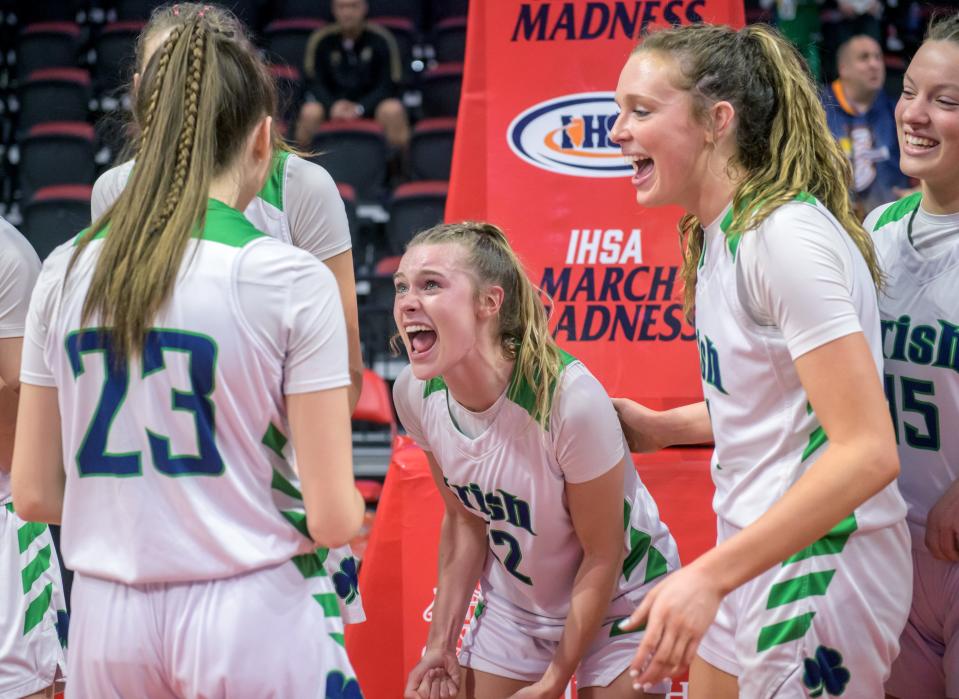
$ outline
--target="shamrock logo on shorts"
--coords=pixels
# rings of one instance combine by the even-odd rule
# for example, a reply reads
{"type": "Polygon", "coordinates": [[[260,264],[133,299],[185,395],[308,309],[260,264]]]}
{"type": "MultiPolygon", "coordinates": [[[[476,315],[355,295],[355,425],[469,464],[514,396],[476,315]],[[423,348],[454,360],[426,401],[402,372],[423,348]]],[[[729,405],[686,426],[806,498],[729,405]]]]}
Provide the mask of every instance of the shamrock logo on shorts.
{"type": "Polygon", "coordinates": [[[357,680],[353,678],[347,679],[345,675],[339,671],[333,671],[327,674],[325,699],[364,699],[357,680]]]}
{"type": "Polygon", "coordinates": [[[336,592],[340,598],[344,599],[347,604],[352,603],[356,598],[358,594],[358,574],[356,560],[352,557],[347,557],[341,562],[339,571],[334,573],[332,577],[336,592]]]}
{"type": "Polygon", "coordinates": [[[824,691],[831,696],[838,696],[843,694],[851,677],[849,670],[842,666],[843,659],[841,654],[837,650],[820,645],[815,652],[815,658],[804,658],[804,666],[803,683],[809,691],[810,697],[821,697],[824,691]]]}

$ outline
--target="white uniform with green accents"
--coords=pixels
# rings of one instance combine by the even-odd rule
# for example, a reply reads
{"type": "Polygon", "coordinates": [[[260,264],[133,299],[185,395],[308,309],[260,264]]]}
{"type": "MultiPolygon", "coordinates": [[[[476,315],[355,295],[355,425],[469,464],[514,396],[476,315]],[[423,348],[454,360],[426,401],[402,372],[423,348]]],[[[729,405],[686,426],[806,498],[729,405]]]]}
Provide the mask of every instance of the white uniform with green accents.
{"type": "Polygon", "coordinates": [[[308,535],[292,466],[279,454],[287,428],[284,395],[342,387],[349,384],[345,327],[334,276],[312,256],[263,236],[237,211],[211,198],[201,238],[189,244],[173,294],[154,320],[142,354],[117,367],[107,337],[93,323],[81,324],[80,315],[102,240],[94,239],[63,282],[73,248],[61,245],[46,261],[31,302],[24,342],[22,382],[58,388],[66,479],[62,541],[65,563],[77,572],[69,665],[75,696],[323,696],[327,681],[353,682],[345,652],[335,584],[308,535]]]}
{"type": "MultiPolygon", "coordinates": [[[[881,348],[875,288],[861,254],[833,216],[814,198],[804,195],[780,207],[757,228],[737,237],[725,233],[732,220],[731,205],[707,227],[696,289],[696,323],[704,393],[710,413],[715,441],[711,470],[716,488],[714,501],[720,542],[753,522],[781,498],[821,454],[828,439],[811,408],[793,361],[827,342],[862,331],[880,372],[881,348]]],[[[882,697],[882,682],[898,649],[897,639],[906,618],[911,582],[902,572],[909,569],[908,536],[904,522],[905,505],[893,483],[841,521],[829,535],[728,595],[698,652],[709,663],[739,677],[740,694],[749,698],[823,696],[882,697]]]]}
{"type": "MultiPolygon", "coordinates": [[[[65,644],[66,610],[57,556],[47,524],[25,522],[16,515],[12,506],[9,474],[0,471],[0,699],[18,699],[51,686],[59,670],[62,676],[66,669],[62,639],[65,644]]],[[[20,233],[0,217],[0,339],[23,337],[30,295],[40,270],[40,262],[32,247],[20,233]]]]}
{"type": "Polygon", "coordinates": [[[489,551],[480,581],[483,604],[459,654],[461,664],[498,675],[528,680],[539,680],[550,661],[566,622],[574,579],[582,558],[582,549],[572,524],[565,496],[566,483],[582,483],[601,476],[625,458],[624,509],[624,561],[605,621],[576,674],[579,686],[606,685],[625,669],[636,648],[637,634],[619,634],[614,622],[630,614],[650,587],[679,565],[676,546],[666,526],[660,521],[656,505],[632,467],[616,414],[604,389],[582,364],[564,353],[564,368],[553,398],[548,430],[532,418],[533,392],[523,381],[513,398],[509,387],[492,408],[481,414],[469,414],[451,398],[441,377],[425,382],[415,379],[407,366],[394,385],[394,397],[400,419],[411,437],[439,463],[448,487],[468,511],[488,523],[489,551]]]}
{"type": "MultiPolygon", "coordinates": [[[[329,173],[321,166],[285,151],[276,154],[270,173],[262,189],[243,213],[254,227],[279,241],[291,244],[314,255],[317,259],[325,260],[351,249],[351,239],[343,202],[329,173]]],[[[92,221],[100,217],[118,198],[131,174],[135,162],[129,161],[102,174],[95,183],[91,201],[92,221]]],[[[366,619],[358,589],[346,591],[341,585],[341,609],[345,623],[359,623],[366,619]]],[[[326,567],[331,576],[346,570],[355,572],[357,564],[349,545],[328,551],[326,567]]],[[[285,454],[292,462],[294,458],[290,448],[285,454]]],[[[316,295],[318,290],[310,290],[309,294],[316,295]]]]}
{"type": "Polygon", "coordinates": [[[959,478],[959,335],[959,213],[935,216],[922,209],[920,192],[874,210],[864,224],[872,234],[886,275],[886,287],[879,300],[881,318],[886,392],[895,425],[901,465],[899,484],[909,508],[907,519],[912,536],[914,567],[914,595],[912,612],[902,639],[902,652],[895,662],[887,691],[903,699],[913,696],[959,697],[959,565],[934,559],[925,544],[926,522],[930,510],[959,478]]]}

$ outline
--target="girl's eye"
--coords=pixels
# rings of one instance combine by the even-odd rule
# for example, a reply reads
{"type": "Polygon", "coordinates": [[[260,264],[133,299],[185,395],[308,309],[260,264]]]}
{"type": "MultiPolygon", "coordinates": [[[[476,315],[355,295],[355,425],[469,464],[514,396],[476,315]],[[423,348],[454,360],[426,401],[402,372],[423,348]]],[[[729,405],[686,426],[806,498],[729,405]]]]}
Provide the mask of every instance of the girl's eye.
{"type": "Polygon", "coordinates": [[[433,280],[427,280],[424,284],[424,288],[428,290],[438,288],[438,284],[433,280]]]}
{"type": "Polygon", "coordinates": [[[640,108],[637,108],[633,110],[633,114],[641,118],[649,115],[650,112],[644,109],[640,108]]]}
{"type": "Polygon", "coordinates": [[[949,107],[955,107],[959,106],[959,103],[949,99],[941,99],[937,100],[944,106],[949,107]]]}
{"type": "Polygon", "coordinates": [[[398,293],[405,293],[407,289],[407,288],[406,284],[402,283],[398,283],[396,284],[395,285],[395,292],[398,293]]]}

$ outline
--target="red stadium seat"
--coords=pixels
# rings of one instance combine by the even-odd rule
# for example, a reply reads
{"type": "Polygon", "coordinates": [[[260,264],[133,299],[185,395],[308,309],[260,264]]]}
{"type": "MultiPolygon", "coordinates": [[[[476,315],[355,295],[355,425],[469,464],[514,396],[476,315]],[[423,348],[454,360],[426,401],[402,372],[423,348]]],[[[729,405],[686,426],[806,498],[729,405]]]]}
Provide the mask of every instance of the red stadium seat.
{"type": "Polygon", "coordinates": [[[87,121],[91,96],[91,81],[88,71],[75,68],[46,68],[33,71],[19,89],[20,109],[18,129],[23,134],[36,124],[54,121],[71,121],[78,122],[87,121]]]}
{"type": "Polygon", "coordinates": [[[410,147],[411,170],[413,178],[419,180],[449,180],[456,121],[453,117],[440,117],[420,120],[413,129],[410,147]]]}
{"type": "Polygon", "coordinates": [[[26,25],[20,33],[17,48],[17,75],[21,81],[35,70],[54,67],[71,67],[75,65],[80,47],[81,35],[80,27],[74,22],[42,22],[26,25]]]}
{"type": "Polygon", "coordinates": [[[30,127],[20,146],[20,164],[19,169],[21,196],[28,201],[35,192],[50,185],[73,184],[93,184],[95,177],[94,148],[94,128],[85,122],[47,122],[30,127]]]}
{"type": "Polygon", "coordinates": [[[447,63],[437,65],[423,74],[422,79],[423,113],[429,117],[453,117],[457,114],[461,91],[463,72],[463,67],[461,63],[447,63]]]}
{"type": "Polygon", "coordinates": [[[25,211],[23,229],[24,234],[34,247],[41,259],[45,258],[54,248],[69,240],[90,224],[90,199],[92,192],[92,187],[88,185],[55,185],[38,190],[27,204],[25,211]]]}

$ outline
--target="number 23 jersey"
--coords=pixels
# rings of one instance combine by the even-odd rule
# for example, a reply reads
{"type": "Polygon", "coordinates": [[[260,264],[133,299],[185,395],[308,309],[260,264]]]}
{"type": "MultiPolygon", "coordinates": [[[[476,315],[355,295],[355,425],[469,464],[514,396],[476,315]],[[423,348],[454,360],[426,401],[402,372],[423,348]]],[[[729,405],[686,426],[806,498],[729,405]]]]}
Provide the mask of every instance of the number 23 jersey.
{"type": "Polygon", "coordinates": [[[68,244],[56,249],[44,264],[28,313],[21,378],[24,383],[57,387],[63,434],[62,452],[66,478],[62,538],[65,565],[82,573],[126,583],[197,581],[231,576],[287,561],[317,548],[309,537],[295,475],[283,455],[288,433],[284,395],[348,386],[345,325],[334,276],[309,254],[265,237],[234,209],[211,198],[202,235],[187,246],[172,293],[153,321],[142,355],[121,364],[111,361],[108,336],[98,332],[96,319],[81,325],[81,311],[103,241],[92,240],[63,282],[74,248],[68,244]]]}
{"type": "Polygon", "coordinates": [[[489,548],[480,582],[484,601],[490,605],[506,602],[513,612],[531,622],[563,624],[568,613],[572,585],[584,553],[571,521],[565,490],[566,483],[581,483],[597,478],[626,458],[622,507],[624,514],[624,561],[611,599],[629,600],[627,614],[640,600],[646,584],[679,567],[676,545],[631,462],[615,411],[603,387],[581,363],[564,354],[564,367],[554,392],[548,430],[532,418],[532,391],[525,385],[514,393],[508,388],[487,414],[496,413],[484,431],[472,439],[459,430],[450,406],[453,400],[441,378],[421,382],[405,367],[393,388],[398,414],[409,435],[426,451],[432,453],[442,470],[446,485],[468,512],[486,521],[489,548]]]}

